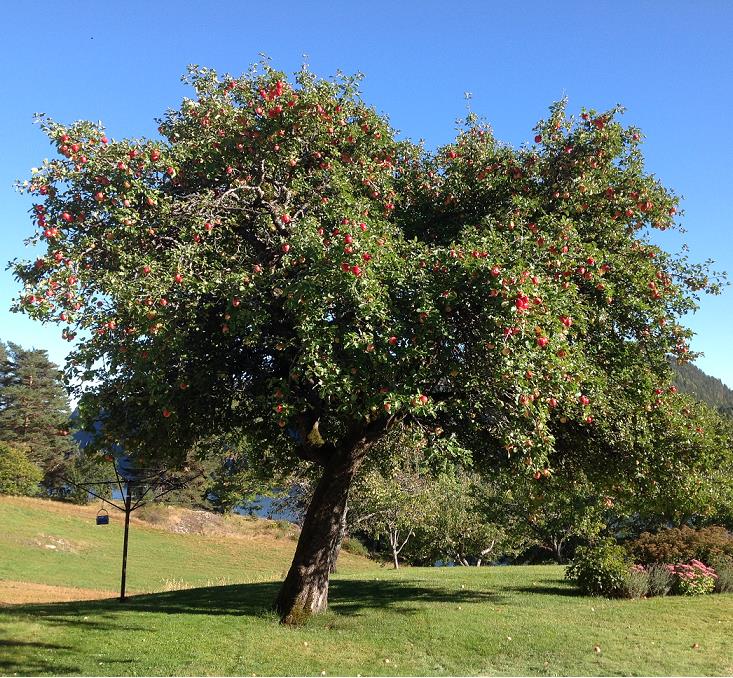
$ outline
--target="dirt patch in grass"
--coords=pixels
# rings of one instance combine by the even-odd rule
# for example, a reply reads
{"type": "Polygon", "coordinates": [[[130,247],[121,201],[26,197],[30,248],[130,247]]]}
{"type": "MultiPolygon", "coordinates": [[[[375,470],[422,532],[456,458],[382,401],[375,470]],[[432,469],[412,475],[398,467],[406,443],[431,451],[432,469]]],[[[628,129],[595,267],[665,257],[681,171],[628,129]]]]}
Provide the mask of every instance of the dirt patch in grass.
{"type": "Polygon", "coordinates": [[[0,605],[6,606],[11,605],[33,603],[46,603],[85,600],[94,600],[115,597],[115,592],[99,590],[71,587],[55,586],[43,584],[5,580],[0,580],[0,605]]]}
{"type": "Polygon", "coordinates": [[[85,542],[67,539],[51,535],[41,534],[39,533],[36,537],[28,542],[31,545],[41,548],[62,552],[78,553],[87,550],[90,546],[85,542]]]}

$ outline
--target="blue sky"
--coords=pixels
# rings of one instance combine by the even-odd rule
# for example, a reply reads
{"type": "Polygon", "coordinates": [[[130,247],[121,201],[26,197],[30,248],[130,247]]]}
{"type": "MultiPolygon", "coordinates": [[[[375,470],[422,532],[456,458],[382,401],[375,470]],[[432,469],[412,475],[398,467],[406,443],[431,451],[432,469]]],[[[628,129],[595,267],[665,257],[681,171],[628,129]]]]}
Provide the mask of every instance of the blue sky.
{"type": "MultiPolygon", "coordinates": [[[[693,260],[716,259],[716,268],[733,272],[733,234],[729,225],[733,192],[733,4],[727,0],[632,2],[478,2],[303,2],[185,1],[165,2],[40,1],[2,3],[0,46],[0,124],[2,147],[0,158],[0,262],[24,254],[23,238],[31,232],[27,200],[13,191],[13,180],[25,177],[51,150],[32,120],[33,112],[44,112],[64,122],[80,119],[103,120],[111,137],[154,135],[154,118],[189,94],[179,78],[191,62],[238,74],[265,52],[281,70],[296,71],[305,55],[313,71],[326,76],[340,70],[365,73],[365,98],[385,113],[405,136],[436,146],[450,140],[456,119],[465,113],[464,91],[472,92],[472,109],[490,121],[498,138],[517,145],[532,138],[531,129],[553,101],[567,95],[572,111],[584,106],[602,109],[621,102],[628,110],[625,120],[643,128],[648,169],[684,197],[686,236],[693,260]]],[[[692,347],[707,354],[697,364],[733,387],[733,360],[729,352],[733,327],[733,288],[721,296],[703,299],[701,310],[686,321],[698,333],[692,347]]],[[[55,327],[43,327],[7,310],[17,286],[7,271],[0,271],[0,338],[47,349],[56,361],[62,361],[68,347],[55,327]]],[[[682,240],[666,233],[659,243],[676,250],[682,240]]]]}

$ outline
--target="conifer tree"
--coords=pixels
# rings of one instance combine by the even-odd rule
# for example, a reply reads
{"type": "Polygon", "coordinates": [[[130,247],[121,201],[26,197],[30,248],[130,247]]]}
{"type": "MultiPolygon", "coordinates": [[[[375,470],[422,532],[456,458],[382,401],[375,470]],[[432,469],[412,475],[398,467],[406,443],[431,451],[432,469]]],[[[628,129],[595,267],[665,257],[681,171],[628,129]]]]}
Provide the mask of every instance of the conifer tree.
{"type": "Polygon", "coordinates": [[[51,492],[58,489],[61,483],[60,477],[72,454],[73,446],[68,434],[69,405],[61,379],[61,373],[58,367],[50,361],[45,350],[32,349],[27,350],[9,341],[0,354],[0,439],[15,445],[22,444],[27,451],[29,459],[44,471],[43,484],[51,492]]]}

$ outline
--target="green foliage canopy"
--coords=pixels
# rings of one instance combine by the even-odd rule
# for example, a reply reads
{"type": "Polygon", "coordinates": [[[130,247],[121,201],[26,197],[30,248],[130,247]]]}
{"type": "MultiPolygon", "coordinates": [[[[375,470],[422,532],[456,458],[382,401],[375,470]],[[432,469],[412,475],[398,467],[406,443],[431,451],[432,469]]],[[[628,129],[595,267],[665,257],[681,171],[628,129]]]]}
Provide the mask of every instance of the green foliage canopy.
{"type": "Polygon", "coordinates": [[[629,447],[630,457],[609,457],[608,449],[556,444],[563,426],[590,437],[621,407],[642,413],[670,394],[669,356],[687,359],[690,333],[678,323],[702,290],[718,290],[706,269],[651,245],[647,230],[674,228],[677,198],[644,170],[639,131],[619,124],[620,109],[568,118],[562,102],[536,128],[535,143],[516,150],[497,141],[488,127],[471,115],[453,142],[433,153],[397,138],[386,119],[361,101],[356,78],[318,79],[304,68],[292,82],[265,64],[236,79],[196,67],[187,76],[196,93],[161,119],[159,140],[111,140],[101,126],[82,121],[68,126],[43,118],[42,124],[59,156],[44,163],[25,186],[38,200],[31,211],[38,230],[29,240],[45,249],[35,261],[14,264],[24,288],[15,308],[35,318],[62,324],[65,338],[79,340],[67,366],[67,379],[85,384],[80,406],[87,423],[106,412],[106,442],[124,441],[127,450],[176,459],[199,438],[219,431],[244,430],[274,442],[284,459],[308,459],[321,464],[368,433],[378,434],[405,417],[427,429],[441,454],[474,456],[493,468],[518,463],[532,474],[544,472],[552,455],[575,456],[581,464],[625,474],[629,467],[653,477],[659,467],[645,462],[648,447],[629,447]]]}

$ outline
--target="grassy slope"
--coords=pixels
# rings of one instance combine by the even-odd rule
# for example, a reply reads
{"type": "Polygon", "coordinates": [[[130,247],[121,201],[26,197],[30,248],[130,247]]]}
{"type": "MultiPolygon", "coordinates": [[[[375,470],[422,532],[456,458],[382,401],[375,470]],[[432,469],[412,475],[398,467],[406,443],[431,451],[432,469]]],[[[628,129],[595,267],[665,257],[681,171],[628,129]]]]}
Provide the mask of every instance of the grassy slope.
{"type": "MultiPolygon", "coordinates": [[[[95,526],[96,507],[79,507],[34,499],[0,497],[0,579],[15,580],[116,591],[119,585],[123,528],[123,514],[112,510],[109,526],[95,526]]],[[[234,522],[242,536],[238,538],[170,533],[136,520],[131,524],[128,560],[128,593],[158,591],[173,583],[184,586],[205,585],[216,582],[237,583],[271,580],[284,577],[296,544],[275,522],[232,516],[228,522],[234,522]]],[[[345,570],[373,567],[372,561],[345,554],[342,563],[345,570]]]]}
{"type": "MultiPolygon", "coordinates": [[[[629,601],[611,601],[579,597],[562,580],[562,567],[461,568],[450,569],[360,570],[365,561],[354,560],[332,582],[332,610],[298,629],[282,628],[268,608],[277,590],[277,582],[267,581],[139,595],[124,605],[112,600],[0,607],[0,672],[25,674],[150,675],[264,674],[339,675],[440,674],[631,675],[731,675],[733,671],[733,595],[629,601]]],[[[136,586],[153,588],[163,574],[193,582],[248,576],[245,570],[257,562],[259,575],[277,578],[287,565],[287,554],[246,539],[235,545],[221,540],[192,536],[182,537],[140,528],[137,533],[137,571],[152,559],[146,549],[155,549],[161,559],[147,580],[139,573],[136,586]]],[[[0,577],[18,578],[26,565],[36,578],[56,577],[59,583],[101,587],[96,573],[109,567],[95,548],[86,551],[87,565],[75,557],[74,568],[61,567],[59,560],[45,561],[47,554],[38,548],[18,547],[20,533],[50,532],[49,524],[71,539],[81,539],[85,528],[72,519],[37,509],[47,521],[43,527],[27,524],[8,501],[0,501],[0,577]]]]}

